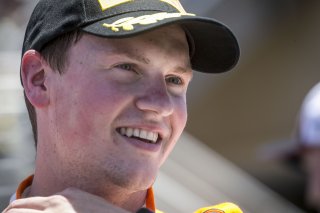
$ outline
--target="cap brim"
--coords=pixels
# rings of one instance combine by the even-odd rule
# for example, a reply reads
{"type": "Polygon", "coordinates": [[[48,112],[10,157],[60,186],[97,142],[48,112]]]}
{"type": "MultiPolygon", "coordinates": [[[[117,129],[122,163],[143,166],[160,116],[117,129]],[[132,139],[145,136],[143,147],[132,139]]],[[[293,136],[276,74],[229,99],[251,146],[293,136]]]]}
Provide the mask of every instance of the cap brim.
{"type": "Polygon", "coordinates": [[[82,27],[82,30],[88,33],[109,38],[124,38],[133,36],[170,24],[181,24],[183,27],[192,38],[194,48],[191,60],[192,68],[197,71],[209,73],[219,73],[227,71],[233,68],[238,63],[240,52],[237,40],[231,31],[224,25],[212,19],[188,15],[183,15],[176,17],[165,18],[156,20],[152,23],[137,23],[133,24],[127,23],[123,23],[115,28],[111,29],[111,27],[104,27],[106,26],[129,17],[137,17],[137,18],[148,15],[160,14],[158,11],[141,11],[137,12],[132,12],[123,14],[98,21],[82,27]],[[125,31],[123,27],[131,27],[131,29],[125,31]]]}

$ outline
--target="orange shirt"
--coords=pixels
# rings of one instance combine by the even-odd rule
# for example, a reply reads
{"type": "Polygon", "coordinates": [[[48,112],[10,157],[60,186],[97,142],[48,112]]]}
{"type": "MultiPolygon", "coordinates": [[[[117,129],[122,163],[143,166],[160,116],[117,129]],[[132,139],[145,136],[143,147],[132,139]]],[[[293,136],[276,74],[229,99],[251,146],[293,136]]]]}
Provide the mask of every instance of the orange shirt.
{"type": "MultiPolygon", "coordinates": [[[[227,203],[223,203],[213,206],[203,207],[193,212],[195,213],[243,213],[241,209],[236,205],[232,203],[226,202],[227,203]]],[[[15,196],[10,200],[18,199],[22,198],[22,195],[25,190],[32,184],[33,179],[33,175],[31,175],[23,181],[20,184],[17,189],[15,196]]],[[[155,208],[155,202],[154,195],[152,187],[150,187],[147,192],[146,201],[146,207],[156,213],[163,213],[155,208]]]]}

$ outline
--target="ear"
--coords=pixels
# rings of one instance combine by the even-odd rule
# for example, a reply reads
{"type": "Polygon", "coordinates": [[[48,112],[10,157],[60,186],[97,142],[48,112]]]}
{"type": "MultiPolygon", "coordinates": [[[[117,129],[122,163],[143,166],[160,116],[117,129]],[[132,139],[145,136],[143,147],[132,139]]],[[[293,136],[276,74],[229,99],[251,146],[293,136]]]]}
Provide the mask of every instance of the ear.
{"type": "Polygon", "coordinates": [[[45,85],[46,76],[45,73],[46,63],[41,56],[40,53],[34,50],[29,50],[22,56],[21,67],[21,76],[24,89],[27,97],[32,105],[36,108],[40,108],[44,107],[49,104],[49,98],[47,89],[45,85]]]}

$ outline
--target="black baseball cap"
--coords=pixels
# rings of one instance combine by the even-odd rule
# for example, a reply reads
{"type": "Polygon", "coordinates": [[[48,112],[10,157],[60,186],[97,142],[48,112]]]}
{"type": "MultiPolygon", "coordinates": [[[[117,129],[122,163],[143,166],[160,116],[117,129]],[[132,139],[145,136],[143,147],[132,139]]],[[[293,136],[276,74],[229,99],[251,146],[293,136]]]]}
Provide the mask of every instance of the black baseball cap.
{"type": "Polygon", "coordinates": [[[231,31],[224,25],[213,19],[200,17],[185,11],[178,0],[39,0],[31,16],[27,27],[23,45],[23,55],[27,50],[32,49],[39,51],[50,41],[59,36],[77,29],[93,35],[109,38],[124,38],[136,35],[162,26],[176,23],[181,25],[186,33],[191,51],[191,65],[194,70],[207,73],[219,73],[227,71],[233,68],[238,61],[240,52],[237,40],[231,31]]]}

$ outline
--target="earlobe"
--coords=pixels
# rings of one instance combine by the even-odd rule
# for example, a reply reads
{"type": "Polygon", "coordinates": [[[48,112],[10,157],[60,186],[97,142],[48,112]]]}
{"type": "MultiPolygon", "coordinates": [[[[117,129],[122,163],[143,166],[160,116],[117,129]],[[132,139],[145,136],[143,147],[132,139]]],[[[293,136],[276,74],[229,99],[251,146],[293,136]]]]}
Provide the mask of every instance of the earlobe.
{"type": "Polygon", "coordinates": [[[46,76],[45,73],[45,67],[44,61],[41,56],[40,53],[34,50],[28,50],[23,56],[21,63],[21,77],[25,93],[30,102],[34,107],[39,108],[46,106],[49,102],[49,99],[47,89],[45,85],[46,76]]]}

